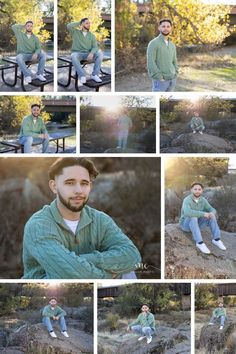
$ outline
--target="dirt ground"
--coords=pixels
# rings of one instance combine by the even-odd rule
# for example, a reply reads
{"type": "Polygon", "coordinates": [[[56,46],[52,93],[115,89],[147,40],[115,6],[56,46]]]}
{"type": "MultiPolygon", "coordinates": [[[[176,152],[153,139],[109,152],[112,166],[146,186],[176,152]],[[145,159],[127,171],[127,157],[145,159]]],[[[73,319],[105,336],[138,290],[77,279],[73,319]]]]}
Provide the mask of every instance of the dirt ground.
{"type": "MultiPolygon", "coordinates": [[[[198,92],[218,91],[229,92],[236,91],[235,70],[236,72],[236,45],[226,47],[204,54],[192,53],[179,60],[179,64],[180,70],[175,91],[176,92],[183,92],[187,91],[198,92]]],[[[117,91],[140,92],[151,92],[151,81],[147,74],[145,66],[143,71],[137,73],[134,71],[128,74],[124,74],[121,76],[116,75],[116,82],[115,86],[117,91]]]]}

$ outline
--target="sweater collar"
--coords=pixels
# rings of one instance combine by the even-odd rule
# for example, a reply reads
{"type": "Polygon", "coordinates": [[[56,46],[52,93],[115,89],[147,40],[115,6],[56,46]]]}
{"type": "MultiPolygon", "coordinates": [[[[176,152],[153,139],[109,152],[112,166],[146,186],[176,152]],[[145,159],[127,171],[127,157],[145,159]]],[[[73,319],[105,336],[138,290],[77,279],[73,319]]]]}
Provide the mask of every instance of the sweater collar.
{"type": "MultiPolygon", "coordinates": [[[[59,209],[58,210],[56,199],[50,204],[50,209],[53,216],[56,222],[62,227],[68,230],[70,230],[66,224],[65,223],[62,216],[61,215],[59,209]]],[[[82,209],[81,214],[81,216],[79,221],[78,228],[77,230],[79,231],[88,225],[92,222],[92,219],[90,218],[88,210],[89,208],[90,207],[86,206],[82,209]]]]}

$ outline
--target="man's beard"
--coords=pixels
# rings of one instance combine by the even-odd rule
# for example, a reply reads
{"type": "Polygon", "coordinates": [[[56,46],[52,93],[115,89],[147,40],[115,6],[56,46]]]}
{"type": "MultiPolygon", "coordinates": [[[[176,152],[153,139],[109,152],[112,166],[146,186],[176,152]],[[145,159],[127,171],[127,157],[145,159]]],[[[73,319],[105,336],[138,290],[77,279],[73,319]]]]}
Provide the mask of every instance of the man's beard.
{"type": "Polygon", "coordinates": [[[83,204],[77,207],[71,205],[70,200],[66,201],[59,192],[58,193],[57,191],[58,195],[60,201],[64,206],[65,207],[69,210],[73,212],[78,212],[82,210],[87,203],[88,202],[88,198],[85,200],[83,204]]]}
{"type": "Polygon", "coordinates": [[[196,198],[200,198],[201,194],[197,195],[193,193],[194,197],[196,198]]]}
{"type": "Polygon", "coordinates": [[[167,36],[171,33],[169,32],[165,33],[161,31],[161,33],[163,36],[167,36]]]}

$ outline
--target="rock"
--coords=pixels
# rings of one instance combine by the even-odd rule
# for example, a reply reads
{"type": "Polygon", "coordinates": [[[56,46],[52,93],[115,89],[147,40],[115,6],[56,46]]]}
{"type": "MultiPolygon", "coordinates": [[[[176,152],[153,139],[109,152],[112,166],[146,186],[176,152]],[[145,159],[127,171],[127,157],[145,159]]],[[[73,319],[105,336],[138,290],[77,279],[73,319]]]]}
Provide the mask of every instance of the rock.
{"type": "Polygon", "coordinates": [[[38,324],[29,326],[25,325],[19,328],[15,331],[11,333],[8,339],[8,349],[11,349],[11,347],[19,347],[24,348],[25,352],[41,354],[69,354],[92,353],[93,351],[93,337],[89,334],[69,327],[68,330],[69,338],[65,338],[60,332],[59,327],[55,326],[55,331],[57,335],[57,338],[52,339],[43,324],[38,324]]]}
{"type": "Polygon", "coordinates": [[[226,343],[226,347],[224,351],[224,354],[235,354],[236,352],[236,330],[234,330],[229,336],[226,343]]]}
{"type": "MultiPolygon", "coordinates": [[[[98,353],[101,354],[142,354],[151,353],[160,354],[165,353],[174,354],[181,353],[190,354],[191,350],[191,346],[190,341],[186,336],[181,334],[177,329],[163,326],[158,327],[151,343],[147,345],[146,340],[140,341],[142,342],[137,341],[138,336],[132,333],[120,334],[119,336],[109,335],[103,334],[98,336],[98,353]]],[[[189,333],[190,331],[190,325],[189,327],[189,333]]]]}
{"type": "Polygon", "coordinates": [[[162,148],[166,148],[170,147],[171,143],[171,136],[170,136],[166,134],[160,134],[160,146],[162,150],[162,148]]]}
{"type": "Polygon", "coordinates": [[[225,279],[236,278],[236,254],[235,250],[236,240],[236,233],[232,233],[224,231],[221,231],[221,238],[227,249],[226,251],[222,251],[211,243],[211,236],[209,230],[205,229],[203,231],[203,239],[211,252],[210,256],[202,253],[197,249],[190,233],[183,232],[178,224],[167,224],[165,228],[165,246],[166,268],[166,278],[185,278],[190,279],[194,278],[201,279],[199,278],[214,279],[225,279]]]}
{"type": "Polygon", "coordinates": [[[173,189],[166,189],[165,194],[165,219],[167,223],[175,221],[178,221],[174,219],[176,219],[176,215],[178,215],[182,205],[182,200],[176,193],[173,189]]]}
{"type": "Polygon", "coordinates": [[[192,153],[196,152],[201,153],[207,153],[205,152],[214,153],[228,153],[233,152],[234,149],[232,144],[228,141],[222,138],[215,136],[207,134],[202,135],[198,133],[194,134],[190,133],[186,134],[183,134],[179,135],[176,139],[172,140],[171,145],[172,147],[176,147],[180,146],[184,148],[185,152],[192,153]]]}
{"type": "Polygon", "coordinates": [[[236,324],[235,324],[230,321],[229,322],[225,324],[223,331],[219,329],[219,324],[208,326],[210,325],[206,325],[202,327],[200,335],[199,344],[200,348],[204,348],[206,350],[206,354],[215,352],[216,350],[219,351],[225,348],[227,341],[229,337],[234,331],[236,327],[236,324]]]}
{"type": "Polygon", "coordinates": [[[163,153],[184,153],[186,152],[184,148],[180,146],[181,147],[175,147],[161,148],[160,152],[163,153]]]}

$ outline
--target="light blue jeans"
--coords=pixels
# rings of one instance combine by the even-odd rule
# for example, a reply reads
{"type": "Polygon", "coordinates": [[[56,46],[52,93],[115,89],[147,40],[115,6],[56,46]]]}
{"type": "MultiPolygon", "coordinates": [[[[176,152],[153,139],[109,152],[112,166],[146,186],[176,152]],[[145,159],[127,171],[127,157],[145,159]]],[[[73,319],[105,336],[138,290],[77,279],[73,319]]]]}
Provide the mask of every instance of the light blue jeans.
{"type": "Polygon", "coordinates": [[[152,91],[155,92],[169,92],[174,91],[176,84],[176,78],[173,78],[175,79],[160,81],[162,80],[152,80],[152,91]]]}
{"type": "Polygon", "coordinates": [[[205,128],[206,127],[198,126],[200,127],[196,127],[192,125],[191,124],[191,129],[194,131],[198,131],[196,132],[201,131],[202,132],[205,128]]]}
{"type": "Polygon", "coordinates": [[[33,144],[42,144],[42,153],[46,153],[48,149],[49,143],[49,138],[43,138],[45,139],[39,138],[34,138],[30,136],[21,136],[19,140],[20,144],[24,145],[24,153],[29,153],[31,152],[31,148],[33,144]]]}
{"type": "MultiPolygon", "coordinates": [[[[80,63],[81,60],[87,60],[87,59],[89,52],[73,52],[71,55],[72,64],[73,64],[77,73],[80,79],[82,76],[86,76],[86,74],[80,63]]],[[[94,52],[93,59],[94,63],[92,75],[98,75],[100,71],[102,63],[103,58],[103,54],[100,50],[95,53],[94,52]]]]}
{"type": "Polygon", "coordinates": [[[182,230],[186,232],[192,232],[192,235],[195,242],[198,243],[202,241],[201,229],[206,228],[204,227],[209,227],[211,231],[213,239],[217,239],[220,238],[220,230],[217,221],[215,217],[208,219],[204,217],[196,218],[198,217],[186,217],[181,223],[180,225],[182,230]]]}
{"type": "MultiPolygon", "coordinates": [[[[16,56],[16,60],[20,68],[20,69],[24,76],[32,76],[32,74],[30,70],[26,65],[25,62],[28,61],[32,60],[32,54],[25,54],[21,53],[23,54],[19,54],[16,56]]],[[[43,75],[46,61],[46,52],[45,54],[42,50],[38,55],[37,58],[38,62],[37,75],[43,75]]]]}
{"type": "Polygon", "coordinates": [[[126,129],[124,130],[120,130],[118,134],[118,146],[123,149],[125,149],[127,147],[127,143],[129,131],[130,130],[126,129]]]}
{"type": "Polygon", "coordinates": [[[213,316],[212,316],[210,320],[210,322],[215,324],[215,321],[216,323],[218,319],[220,319],[220,325],[223,326],[224,326],[225,321],[226,317],[225,316],[221,316],[218,318],[213,316]]]}
{"type": "Polygon", "coordinates": [[[154,332],[152,328],[148,327],[143,327],[140,325],[133,325],[135,326],[131,326],[131,331],[132,331],[140,335],[148,337],[152,337],[151,336],[154,332]]]}
{"type": "MultiPolygon", "coordinates": [[[[43,321],[42,319],[43,324],[47,327],[48,331],[51,332],[53,331],[53,327],[52,324],[53,324],[57,321],[55,320],[50,319],[50,317],[43,317],[43,321]]],[[[60,329],[63,333],[63,331],[67,331],[66,323],[65,320],[64,316],[61,316],[58,321],[59,321],[60,329]]]]}

